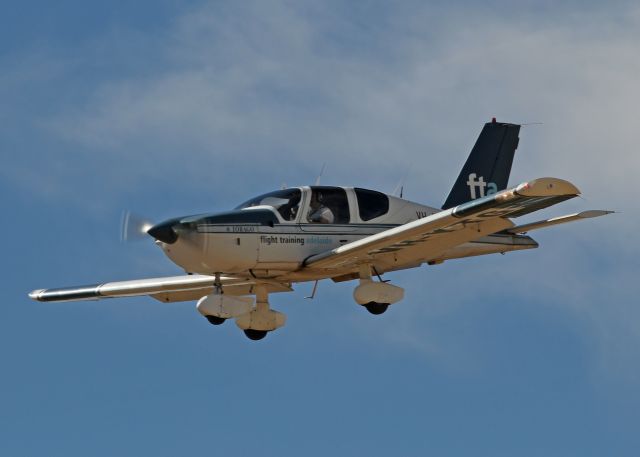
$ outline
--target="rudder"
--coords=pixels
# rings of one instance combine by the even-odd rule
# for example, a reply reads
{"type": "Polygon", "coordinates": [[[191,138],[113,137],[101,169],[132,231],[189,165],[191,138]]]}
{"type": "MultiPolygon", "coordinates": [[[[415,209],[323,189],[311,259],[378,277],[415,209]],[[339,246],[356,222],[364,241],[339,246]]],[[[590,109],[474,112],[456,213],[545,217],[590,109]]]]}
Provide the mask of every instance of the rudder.
{"type": "Polygon", "coordinates": [[[518,147],[520,124],[500,123],[493,118],[492,122],[485,124],[464,166],[442,208],[447,209],[472,200],[504,190],[507,186],[515,152],[518,147]]]}

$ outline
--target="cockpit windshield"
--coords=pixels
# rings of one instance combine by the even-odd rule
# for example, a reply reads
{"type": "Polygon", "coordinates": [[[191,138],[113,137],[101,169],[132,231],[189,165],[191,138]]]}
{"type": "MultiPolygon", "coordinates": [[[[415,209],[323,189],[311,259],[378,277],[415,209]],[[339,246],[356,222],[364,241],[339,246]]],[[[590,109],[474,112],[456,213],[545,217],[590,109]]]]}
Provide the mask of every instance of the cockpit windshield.
{"type": "Polygon", "coordinates": [[[298,213],[301,200],[301,189],[285,189],[264,194],[249,200],[234,208],[238,210],[263,205],[271,206],[277,211],[285,221],[294,221],[298,213]]]}

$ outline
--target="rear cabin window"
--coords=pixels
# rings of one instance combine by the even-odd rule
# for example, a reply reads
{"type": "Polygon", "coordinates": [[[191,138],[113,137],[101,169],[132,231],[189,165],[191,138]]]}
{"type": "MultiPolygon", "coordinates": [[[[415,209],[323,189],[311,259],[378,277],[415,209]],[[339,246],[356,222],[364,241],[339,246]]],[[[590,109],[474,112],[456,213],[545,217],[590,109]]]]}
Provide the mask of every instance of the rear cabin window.
{"type": "Polygon", "coordinates": [[[359,211],[360,218],[364,221],[369,221],[385,214],[389,211],[389,200],[388,196],[380,192],[359,188],[355,188],[359,211]]]}

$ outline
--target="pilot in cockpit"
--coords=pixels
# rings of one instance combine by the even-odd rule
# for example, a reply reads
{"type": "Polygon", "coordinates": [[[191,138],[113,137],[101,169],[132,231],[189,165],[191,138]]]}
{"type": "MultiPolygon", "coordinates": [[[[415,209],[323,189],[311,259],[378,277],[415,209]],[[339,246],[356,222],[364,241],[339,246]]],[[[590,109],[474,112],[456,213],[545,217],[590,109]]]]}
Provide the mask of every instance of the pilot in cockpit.
{"type": "Polygon", "coordinates": [[[332,224],[335,218],[332,210],[324,204],[323,200],[323,196],[321,192],[315,191],[312,194],[308,216],[307,218],[309,222],[316,223],[328,224],[332,224]]]}

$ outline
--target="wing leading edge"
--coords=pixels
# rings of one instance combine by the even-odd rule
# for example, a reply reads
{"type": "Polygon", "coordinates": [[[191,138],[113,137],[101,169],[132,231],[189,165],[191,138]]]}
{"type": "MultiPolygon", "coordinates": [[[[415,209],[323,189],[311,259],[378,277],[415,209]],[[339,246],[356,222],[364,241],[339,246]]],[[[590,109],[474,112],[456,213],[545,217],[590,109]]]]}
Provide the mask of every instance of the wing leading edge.
{"type": "MultiPolygon", "coordinates": [[[[212,292],[214,287],[215,277],[195,274],[178,276],[121,281],[73,287],[34,290],[29,295],[32,299],[43,302],[61,302],[95,300],[106,298],[142,296],[147,295],[164,302],[171,302],[196,300],[212,292]]],[[[230,295],[246,295],[251,293],[257,282],[250,279],[222,276],[220,280],[225,292],[230,295]]],[[[283,292],[292,290],[288,284],[268,282],[266,285],[269,292],[283,292]]]]}

